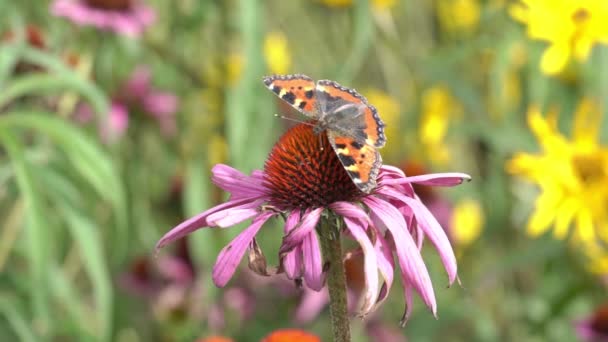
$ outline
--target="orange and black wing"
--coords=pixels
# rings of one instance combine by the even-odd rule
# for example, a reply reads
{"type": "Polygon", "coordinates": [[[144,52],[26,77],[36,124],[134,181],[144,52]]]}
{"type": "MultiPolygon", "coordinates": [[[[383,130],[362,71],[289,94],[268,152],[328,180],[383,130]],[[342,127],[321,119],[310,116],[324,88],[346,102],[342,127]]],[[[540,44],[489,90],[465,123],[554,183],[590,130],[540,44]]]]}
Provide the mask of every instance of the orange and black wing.
{"type": "Polygon", "coordinates": [[[347,103],[360,104],[362,108],[363,113],[362,117],[350,118],[343,118],[343,124],[338,124],[340,130],[347,131],[350,136],[355,137],[357,141],[362,142],[373,147],[380,148],[384,146],[386,142],[386,137],[384,133],[384,124],[380,118],[375,107],[367,102],[366,98],[354,90],[342,86],[336,82],[328,80],[317,81],[316,90],[317,101],[324,101],[326,106],[332,107],[332,102],[340,104],[347,103]]]}
{"type": "Polygon", "coordinates": [[[315,83],[310,77],[300,74],[295,74],[291,75],[277,75],[267,76],[262,79],[264,83],[273,93],[296,109],[309,117],[316,118],[317,116],[315,109],[315,83]]]}
{"type": "Polygon", "coordinates": [[[340,136],[332,131],[328,131],[328,138],[333,148],[346,171],[356,186],[364,193],[369,193],[377,186],[377,178],[382,162],[381,155],[374,146],[358,142],[351,137],[340,136]]]}

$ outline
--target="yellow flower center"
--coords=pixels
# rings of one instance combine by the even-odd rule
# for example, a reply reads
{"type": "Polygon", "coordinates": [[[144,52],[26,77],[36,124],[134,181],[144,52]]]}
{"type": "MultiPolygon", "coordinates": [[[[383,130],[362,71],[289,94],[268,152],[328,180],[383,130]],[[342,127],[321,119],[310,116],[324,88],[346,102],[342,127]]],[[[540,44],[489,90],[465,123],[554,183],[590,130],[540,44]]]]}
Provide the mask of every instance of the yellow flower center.
{"type": "Polygon", "coordinates": [[[593,184],[597,182],[603,181],[608,179],[608,174],[606,174],[605,165],[606,162],[602,155],[596,153],[594,154],[582,154],[573,156],[572,163],[573,168],[584,184],[593,184]]]}
{"type": "Polygon", "coordinates": [[[582,24],[590,18],[591,14],[587,9],[583,8],[578,8],[572,15],[572,20],[577,24],[582,24]]]}

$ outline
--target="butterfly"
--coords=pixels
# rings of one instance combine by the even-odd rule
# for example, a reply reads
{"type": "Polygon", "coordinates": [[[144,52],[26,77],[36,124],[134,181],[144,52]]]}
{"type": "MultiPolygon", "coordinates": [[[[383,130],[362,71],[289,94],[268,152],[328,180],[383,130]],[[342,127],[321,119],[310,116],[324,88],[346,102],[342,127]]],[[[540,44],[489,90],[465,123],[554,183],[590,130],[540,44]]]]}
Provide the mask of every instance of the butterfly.
{"type": "Polygon", "coordinates": [[[315,83],[310,77],[300,74],[291,75],[276,75],[264,77],[262,82],[281,99],[305,115],[317,121],[313,131],[317,134],[326,131],[328,139],[344,168],[356,186],[364,193],[369,193],[377,186],[377,178],[382,162],[381,156],[377,149],[383,147],[387,141],[384,132],[384,124],[380,118],[375,107],[367,102],[366,98],[352,89],[344,87],[334,81],[328,80],[320,80],[315,83]]]}

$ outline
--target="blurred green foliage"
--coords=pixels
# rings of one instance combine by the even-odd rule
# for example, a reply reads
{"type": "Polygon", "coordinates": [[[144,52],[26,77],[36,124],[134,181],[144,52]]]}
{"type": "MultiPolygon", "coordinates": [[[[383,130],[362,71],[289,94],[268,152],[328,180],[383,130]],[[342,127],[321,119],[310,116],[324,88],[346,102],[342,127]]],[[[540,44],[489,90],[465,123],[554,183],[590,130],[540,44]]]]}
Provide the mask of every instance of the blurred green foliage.
{"type": "MultiPolygon", "coordinates": [[[[282,295],[270,281],[252,281],[243,269],[224,290],[214,288],[209,274],[217,253],[240,229],[208,230],[190,235],[187,247],[167,248],[155,259],[154,245],[161,235],[180,221],[224,200],[224,195],[210,183],[210,168],[221,161],[247,173],[262,168],[269,149],[289,124],[273,114],[295,114],[279,104],[260,79],[270,73],[304,73],[316,79],[331,79],[361,91],[379,110],[387,125],[388,146],[382,151],[385,163],[403,167],[416,162],[428,172],[459,171],[473,175],[473,183],[435,194],[455,208],[461,200],[472,200],[481,207],[480,232],[465,244],[455,243],[462,286],[445,289],[445,276],[435,253],[425,253],[438,299],[438,321],[417,301],[413,317],[404,329],[397,329],[404,301],[400,284],[395,284],[391,297],[370,320],[413,341],[574,341],[573,321],[584,317],[607,296],[600,275],[590,272],[584,250],[549,235],[531,238],[525,230],[538,190],[506,173],[505,164],[515,152],[540,150],[525,120],[529,105],[560,109],[558,128],[568,134],[577,103],[587,96],[603,104],[608,83],[606,47],[596,46],[587,61],[570,63],[558,76],[543,75],[538,63],[546,44],[528,39],[524,25],[510,18],[507,1],[449,0],[421,1],[270,1],[148,0],[157,20],[137,39],[80,25],[51,14],[52,1],[0,1],[0,194],[0,340],[103,341],[190,341],[215,334],[253,342],[277,328],[296,326],[328,338],[328,314],[325,310],[313,322],[299,325],[292,320],[301,294],[282,295]],[[117,101],[124,101],[124,83],[140,64],[150,68],[154,86],[178,97],[175,134],[163,134],[161,122],[141,108],[129,107],[128,128],[113,141],[104,140],[102,132],[117,101]],[[162,255],[176,255],[186,249],[195,274],[193,281],[177,290],[156,265],[162,255]],[[237,290],[256,305],[247,309],[231,300],[237,290]],[[150,293],[123,281],[127,276],[155,289],[150,293]],[[77,115],[86,106],[94,116],[84,123],[77,115]],[[34,45],[32,35],[44,41],[43,47],[34,45]]],[[[261,243],[271,259],[281,240],[277,226],[263,230],[261,243]]],[[[353,320],[354,341],[367,341],[369,323],[353,320]]],[[[600,131],[605,136],[608,125],[604,119],[600,131]]]]}

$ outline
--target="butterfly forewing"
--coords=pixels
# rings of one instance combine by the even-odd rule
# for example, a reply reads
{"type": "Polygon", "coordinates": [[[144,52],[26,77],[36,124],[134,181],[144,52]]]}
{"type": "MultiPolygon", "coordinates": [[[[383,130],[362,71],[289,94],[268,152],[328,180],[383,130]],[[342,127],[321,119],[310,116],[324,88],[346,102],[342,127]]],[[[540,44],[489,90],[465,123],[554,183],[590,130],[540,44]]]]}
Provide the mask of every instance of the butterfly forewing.
{"type": "Polygon", "coordinates": [[[312,79],[305,75],[297,74],[291,75],[275,75],[264,77],[263,82],[270,90],[283,100],[299,111],[308,116],[313,118],[317,118],[317,114],[315,108],[315,84],[312,79]]]}
{"type": "MultiPolygon", "coordinates": [[[[386,142],[386,138],[384,132],[384,124],[380,118],[375,107],[367,102],[366,98],[361,95],[354,90],[342,86],[336,82],[328,80],[322,80],[317,82],[316,89],[316,96],[320,99],[323,93],[324,101],[328,102],[324,106],[329,109],[340,108],[342,103],[362,104],[363,117],[353,117],[350,123],[347,127],[338,127],[339,130],[348,129],[352,131],[351,135],[364,137],[364,142],[369,145],[380,148],[384,146],[386,142]]],[[[319,103],[319,108],[324,104],[319,103]]]]}

